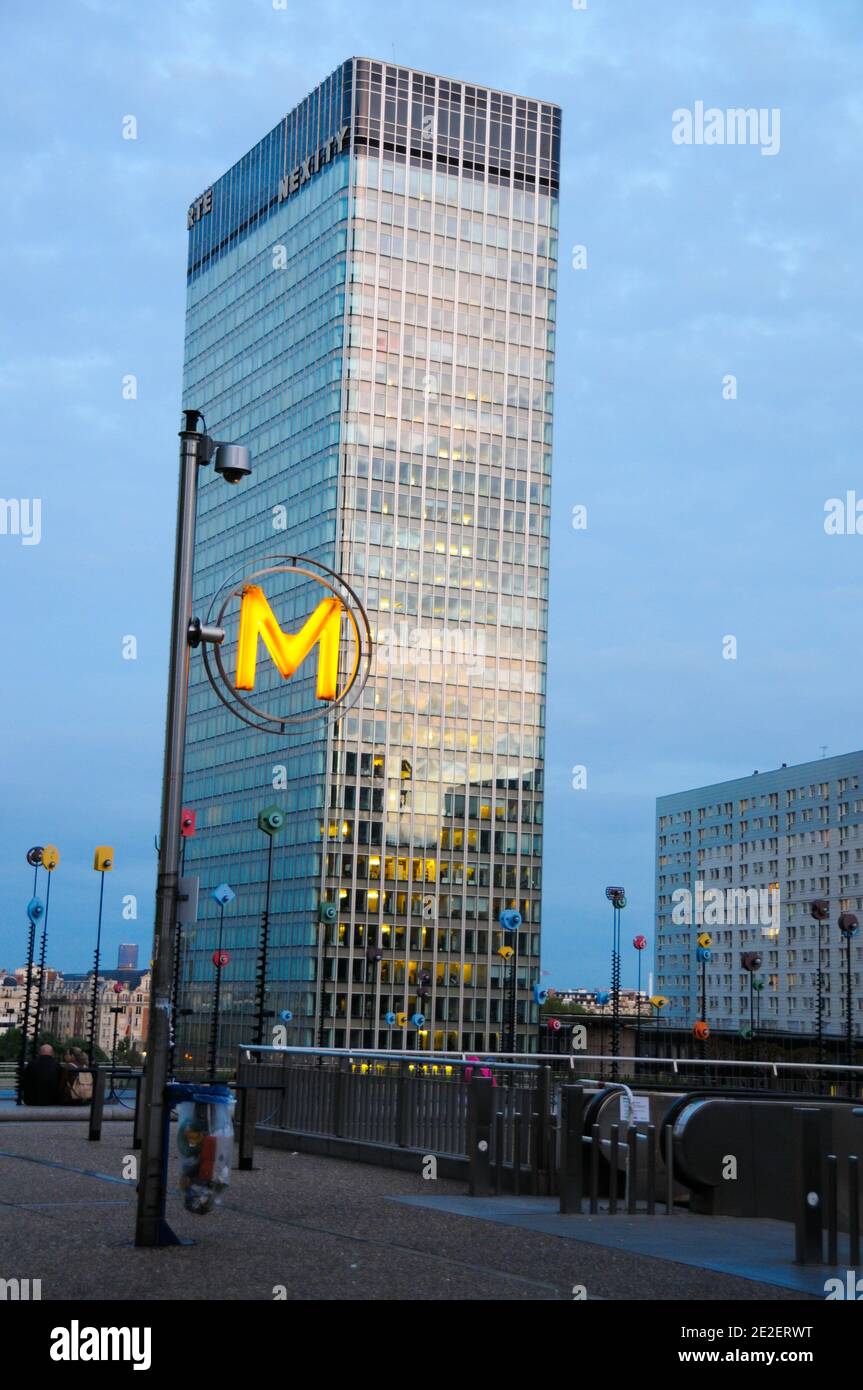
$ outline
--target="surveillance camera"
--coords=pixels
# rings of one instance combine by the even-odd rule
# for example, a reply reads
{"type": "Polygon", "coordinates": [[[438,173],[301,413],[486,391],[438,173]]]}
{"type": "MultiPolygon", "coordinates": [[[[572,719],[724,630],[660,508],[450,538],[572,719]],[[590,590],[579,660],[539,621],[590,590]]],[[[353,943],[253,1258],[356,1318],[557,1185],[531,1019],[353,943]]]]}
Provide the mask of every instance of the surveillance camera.
{"type": "Polygon", "coordinates": [[[249,451],[246,447],[234,444],[220,443],[216,449],[214,465],[215,470],[223,475],[226,482],[236,484],[252,474],[249,451]]]}

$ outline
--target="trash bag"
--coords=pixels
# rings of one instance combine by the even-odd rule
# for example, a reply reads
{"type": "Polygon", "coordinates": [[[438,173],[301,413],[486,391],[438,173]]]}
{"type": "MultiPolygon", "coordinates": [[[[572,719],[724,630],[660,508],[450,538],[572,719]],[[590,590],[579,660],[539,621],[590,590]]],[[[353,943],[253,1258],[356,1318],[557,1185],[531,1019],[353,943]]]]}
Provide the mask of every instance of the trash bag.
{"type": "Polygon", "coordinates": [[[233,1117],[234,1099],[227,1087],[215,1085],[172,1086],[178,1115],[177,1144],[181,1162],[179,1185],[186,1209],[194,1214],[205,1215],[221,1202],[223,1193],[229,1185],[232,1165],[234,1136],[233,1117]]]}

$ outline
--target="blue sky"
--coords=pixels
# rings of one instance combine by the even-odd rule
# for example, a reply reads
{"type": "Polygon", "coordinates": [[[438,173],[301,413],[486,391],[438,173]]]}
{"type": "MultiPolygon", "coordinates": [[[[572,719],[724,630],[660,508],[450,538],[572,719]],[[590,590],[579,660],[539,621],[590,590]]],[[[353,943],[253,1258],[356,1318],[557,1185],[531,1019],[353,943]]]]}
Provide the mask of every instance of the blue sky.
{"type": "MultiPolygon", "coordinates": [[[[23,857],[29,844],[55,842],[64,856],[54,884],[48,958],[61,969],[85,968],[91,957],[99,883],[90,866],[96,843],[114,843],[118,866],[106,883],[106,959],[121,940],[151,941],[175,498],[187,204],[349,54],[366,54],[559,102],[564,113],[552,562],[543,963],[548,983],[607,983],[610,923],[603,886],[616,881],[628,887],[627,932],[652,935],[654,796],[860,746],[861,536],[824,534],[824,502],[860,490],[861,202],[863,15],[857,0],[819,0],[819,4],[609,0],[476,3],[319,2],[277,10],[269,0],[78,0],[41,6],[6,0],[0,20],[2,248],[6,312],[0,331],[3,497],[42,499],[41,543],[0,534],[4,612],[0,845],[0,966],[22,962],[31,878],[23,857]],[[704,106],[780,108],[781,149],[673,144],[672,111],[704,106]],[[138,922],[122,921],[122,895],[138,896],[138,922]],[[138,400],[122,399],[122,377],[138,377],[138,400]],[[138,660],[122,660],[124,635],[136,635],[138,660]],[[570,525],[576,504],[589,508],[586,531],[570,525]],[[573,245],[587,246],[587,269],[572,269],[573,245]],[[572,789],[573,766],[587,767],[587,789],[572,789]],[[737,376],[737,400],[722,399],[725,375],[737,376]],[[722,659],[724,636],[737,637],[737,660],[722,659]],[[136,116],[138,139],[122,139],[124,116],[136,116]]],[[[634,982],[634,952],[627,948],[623,982],[634,982]]]]}

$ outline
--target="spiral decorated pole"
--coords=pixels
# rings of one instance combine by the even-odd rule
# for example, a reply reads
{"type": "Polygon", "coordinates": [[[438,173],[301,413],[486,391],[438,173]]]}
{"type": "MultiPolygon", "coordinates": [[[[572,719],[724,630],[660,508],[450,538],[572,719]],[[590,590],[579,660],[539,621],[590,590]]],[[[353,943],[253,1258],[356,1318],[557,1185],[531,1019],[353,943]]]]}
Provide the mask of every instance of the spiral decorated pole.
{"type": "Polygon", "coordinates": [[[36,986],[35,1011],[32,1044],[32,1056],[35,1057],[37,1053],[42,1008],[46,962],[47,935],[51,888],[53,873],[61,860],[57,846],[49,845],[42,848],[41,865],[48,875],[39,962],[38,975],[36,986]]]}
{"type": "Polygon", "coordinates": [[[636,1056],[640,1056],[641,1038],[641,993],[642,971],[642,953],[647,945],[647,937],[639,933],[633,939],[633,946],[637,953],[638,970],[637,975],[636,1024],[636,1039],[635,1050],[636,1056]]]}
{"type": "Polygon", "coordinates": [[[625,889],[619,886],[606,887],[605,893],[613,908],[613,935],[611,977],[612,1019],[611,1044],[612,1059],[611,1070],[611,1081],[617,1081],[619,1074],[618,1060],[620,1049],[620,920],[620,912],[626,905],[625,889]]]}
{"type": "Polygon", "coordinates": [[[210,1081],[214,1080],[217,1066],[222,969],[229,963],[230,957],[228,952],[222,948],[224,923],[224,910],[226,905],[235,899],[236,894],[227,883],[221,883],[210,895],[218,905],[220,913],[218,937],[218,944],[212,958],[215,969],[214,994],[211,1025],[209,1069],[210,1081]]]}
{"type": "Polygon", "coordinates": [[[101,937],[104,895],[105,873],[113,869],[114,859],[114,852],[111,846],[97,846],[94,855],[93,869],[100,874],[100,885],[96,945],[94,955],[94,968],[88,1036],[90,1065],[94,1065],[97,1033],[98,1005],[98,987],[100,963],[101,937]]]}
{"type": "MultiPolygon", "coordinates": [[[[855,913],[844,912],[839,915],[837,924],[844,940],[846,948],[846,1061],[849,1066],[854,1066],[854,1045],[852,1015],[852,958],[851,941],[859,932],[859,922],[855,913]]],[[[853,1082],[849,1076],[849,1095],[854,1095],[853,1082]]]]}
{"type": "Polygon", "coordinates": [[[264,1044],[266,991],[267,985],[271,897],[274,837],[282,830],[286,817],[278,806],[269,806],[264,808],[257,814],[257,826],[266,836],[268,841],[266,895],[262,919],[256,975],[256,1041],[259,1047],[264,1044]]]}
{"type": "Polygon", "coordinates": [[[27,906],[28,928],[28,935],[24,1009],[21,1021],[21,1035],[16,1082],[16,1104],[20,1106],[23,1102],[22,1088],[28,1041],[33,980],[33,964],[36,926],[44,914],[44,905],[35,893],[37,884],[38,868],[41,863],[41,846],[28,851],[27,860],[36,870],[34,877],[34,894],[27,906]]]}

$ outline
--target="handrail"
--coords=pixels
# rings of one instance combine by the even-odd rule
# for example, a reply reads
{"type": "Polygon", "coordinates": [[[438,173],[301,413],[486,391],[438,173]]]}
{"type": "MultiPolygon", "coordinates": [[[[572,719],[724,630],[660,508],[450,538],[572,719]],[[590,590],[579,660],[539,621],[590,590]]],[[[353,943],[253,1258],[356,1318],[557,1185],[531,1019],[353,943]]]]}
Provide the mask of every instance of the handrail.
{"type": "MultiPolygon", "coordinates": [[[[320,1048],[293,1046],[254,1045],[238,1044],[238,1051],[247,1053],[296,1054],[325,1057],[330,1056],[348,1059],[368,1057],[391,1061],[408,1061],[412,1063],[445,1060],[448,1065],[459,1065],[476,1069],[493,1066],[499,1070],[522,1071],[536,1071],[537,1067],[529,1063],[500,1063],[495,1060],[496,1055],[484,1054],[480,1059],[476,1056],[468,1057],[462,1053],[399,1052],[393,1051],[338,1048],[320,1048]]],[[[525,1054],[506,1054],[512,1056],[525,1054]]]]}
{"type": "Polygon", "coordinates": [[[652,1064],[658,1071],[670,1067],[676,1072],[682,1067],[700,1067],[707,1068],[730,1067],[741,1069],[768,1070],[777,1076],[777,1068],[790,1071],[863,1074],[863,1066],[846,1064],[794,1062],[768,1059],[759,1061],[727,1059],[643,1057],[639,1056],[577,1053],[531,1054],[510,1052],[486,1053],[469,1058],[464,1051],[405,1051],[353,1048],[332,1048],[239,1044],[241,1052],[283,1055],[331,1056],[346,1058],[371,1057],[387,1060],[438,1061],[475,1067],[490,1066],[520,1070],[536,1070],[537,1065],[552,1062],[569,1065],[570,1070],[586,1062],[617,1063],[622,1066],[639,1063],[652,1064]],[[500,1060],[519,1057],[518,1064],[500,1060]]]}

